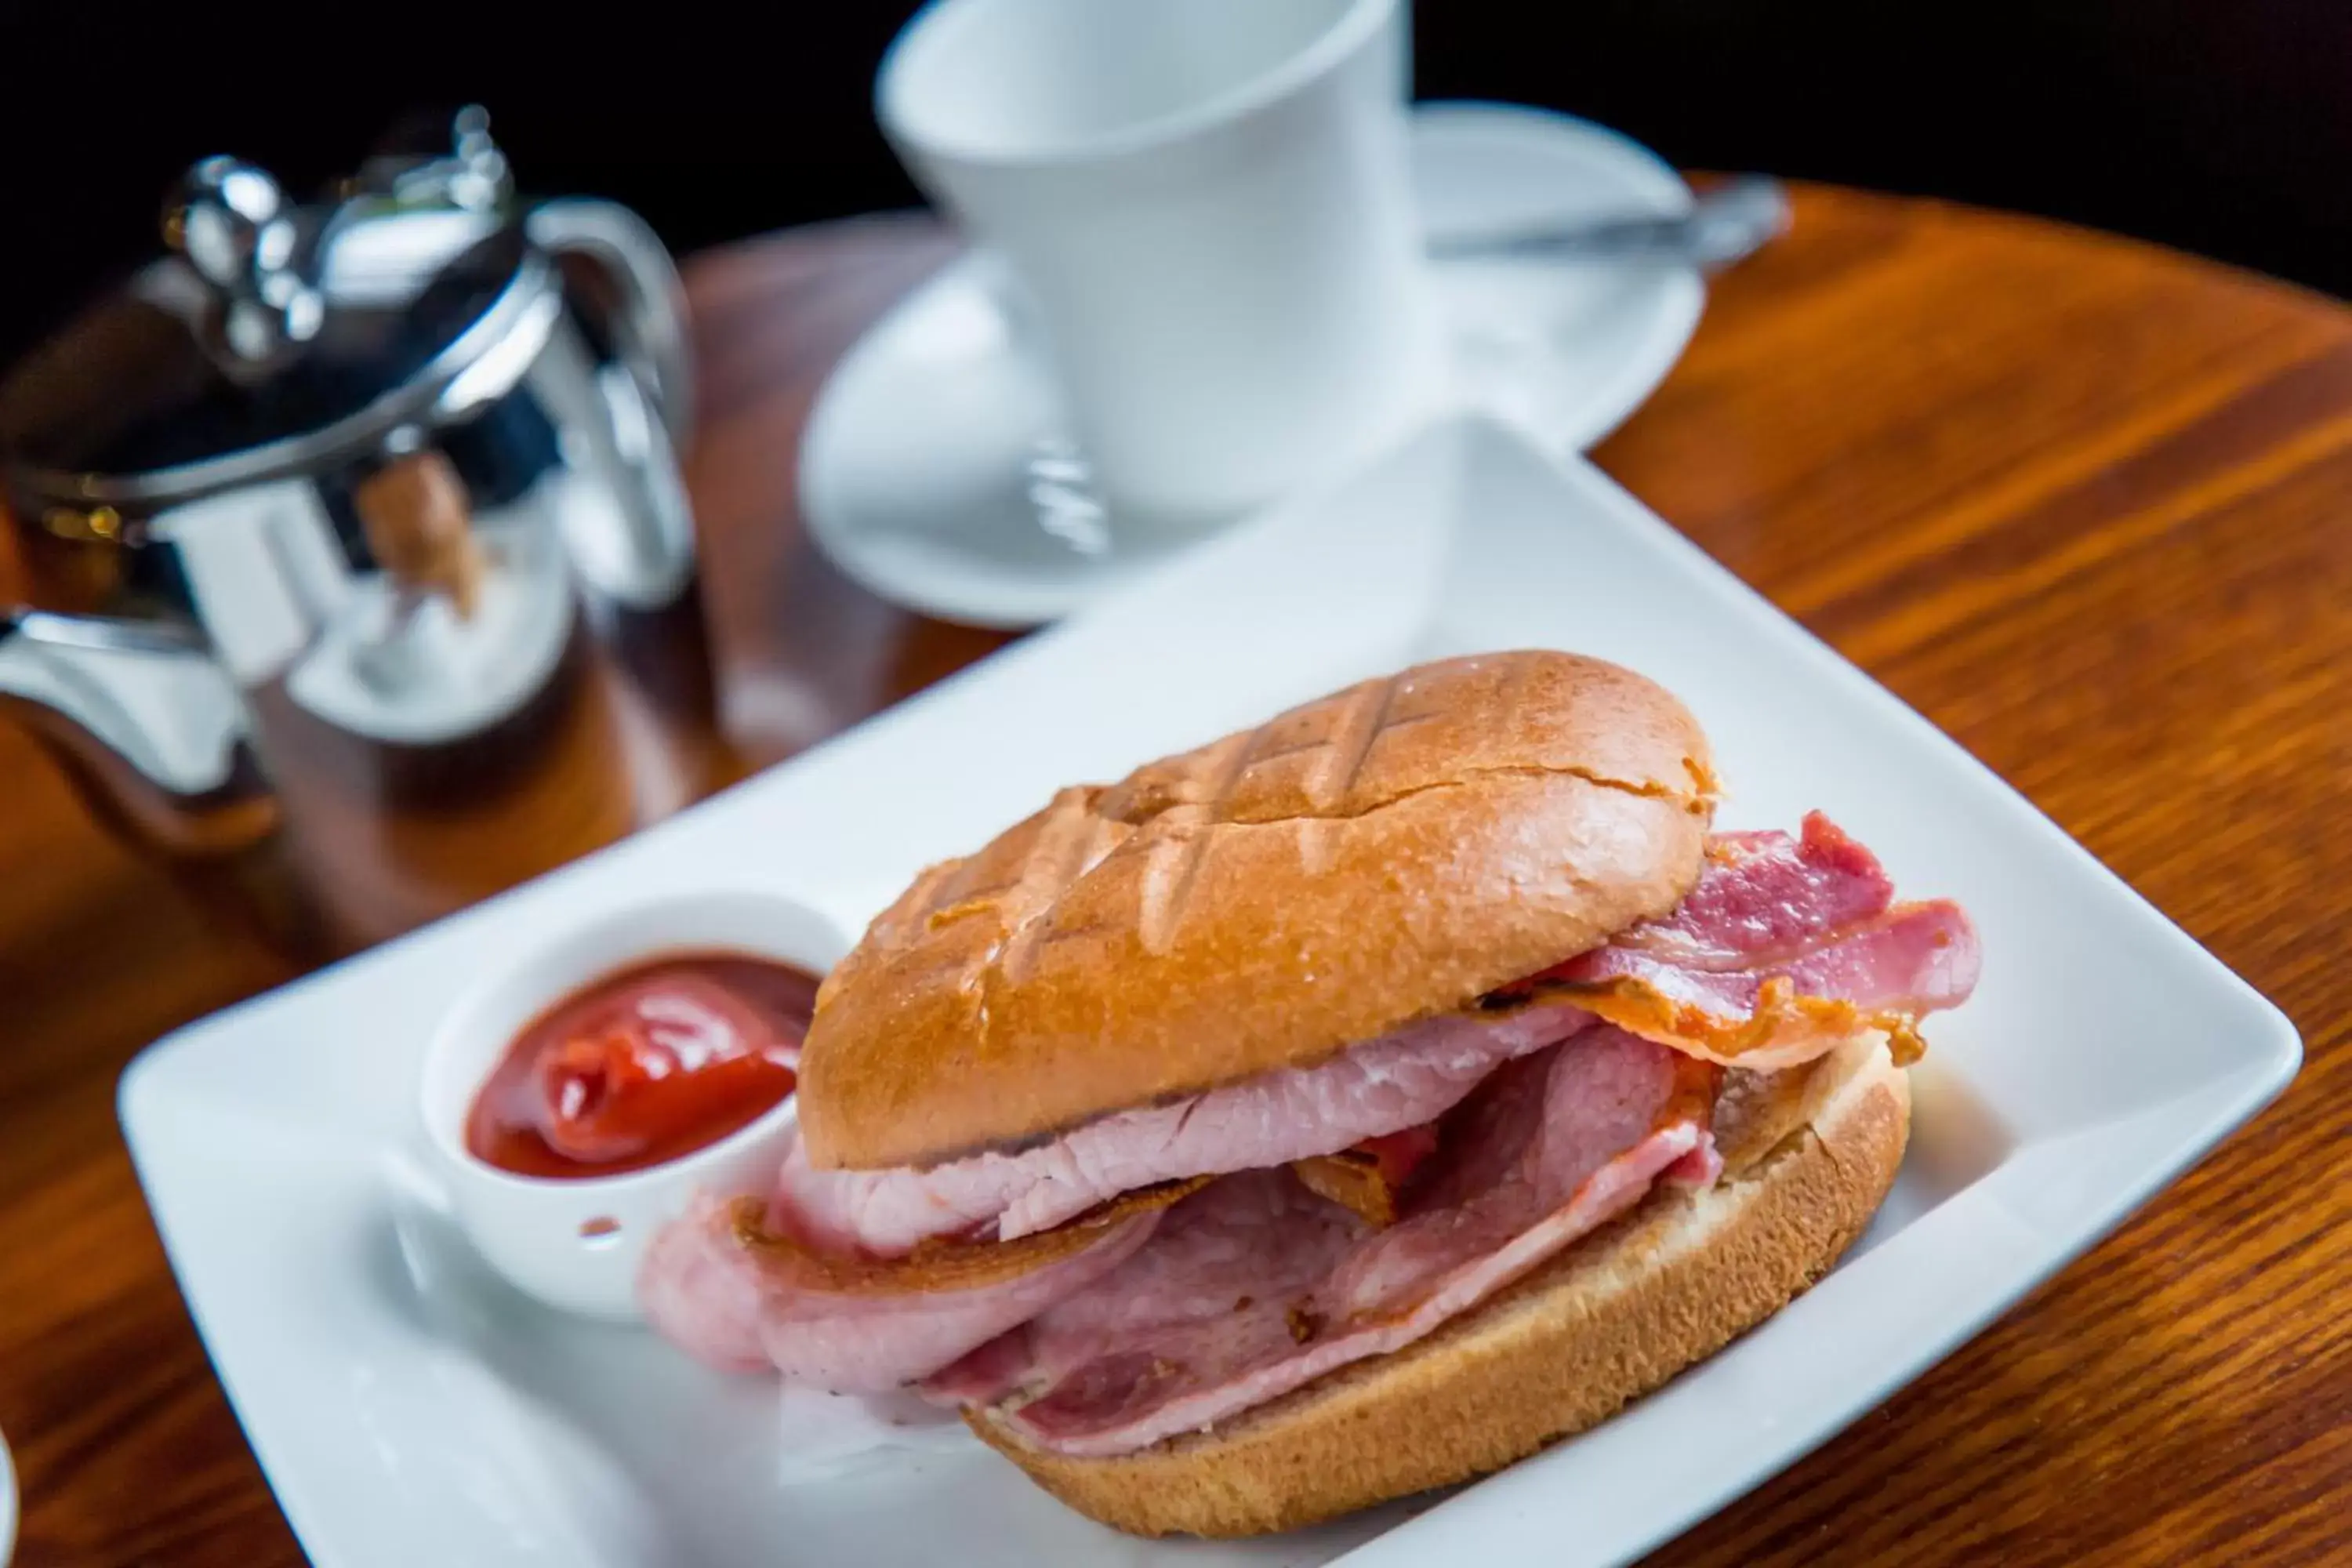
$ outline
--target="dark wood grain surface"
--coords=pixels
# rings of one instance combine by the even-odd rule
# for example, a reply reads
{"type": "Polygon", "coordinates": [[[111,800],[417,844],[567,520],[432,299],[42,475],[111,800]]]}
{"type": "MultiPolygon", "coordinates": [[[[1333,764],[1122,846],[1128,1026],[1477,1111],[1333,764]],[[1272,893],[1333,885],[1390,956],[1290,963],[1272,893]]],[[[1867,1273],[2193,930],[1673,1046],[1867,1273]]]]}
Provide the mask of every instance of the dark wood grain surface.
{"type": "MultiPolygon", "coordinates": [[[[2352,311],[2279,285],[2105,237],[1936,205],[1806,189],[1789,238],[1720,281],[1689,356],[1599,459],[1654,508],[1948,730],[2295,1017],[2308,1062],[2284,1100],[2028,1303],[1822,1450],[1659,1553],[1663,1563],[2321,1563],[2352,1560],[2352,311]]],[[[23,737],[0,728],[0,1418],[23,1471],[26,1565],[268,1564],[300,1561],[190,1328],[139,1194],[112,1117],[115,1077],[137,1048],[169,1027],[289,977],[284,962],[211,923],[168,882],[108,844],[23,737]]],[[[928,224],[889,218],[783,236],[699,258],[690,267],[710,421],[691,459],[733,737],[760,760],[784,755],[993,648],[999,637],[907,618],[850,587],[808,552],[793,512],[793,440],[825,370],[867,321],[949,253],[928,224]]]]}

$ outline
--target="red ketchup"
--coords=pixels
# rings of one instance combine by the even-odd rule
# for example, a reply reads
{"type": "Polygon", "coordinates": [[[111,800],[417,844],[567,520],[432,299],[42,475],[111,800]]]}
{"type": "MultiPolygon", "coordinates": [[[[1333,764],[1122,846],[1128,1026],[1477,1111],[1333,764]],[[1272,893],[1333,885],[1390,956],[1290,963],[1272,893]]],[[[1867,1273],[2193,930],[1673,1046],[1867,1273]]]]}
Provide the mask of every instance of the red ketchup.
{"type": "Polygon", "coordinates": [[[467,1117],[467,1147],[475,1157],[506,1171],[534,1177],[598,1177],[655,1166],[695,1152],[756,1121],[793,1091],[798,1054],[813,1008],[819,978],[792,965],[744,953],[670,954],[614,972],[573,993],[520,1031],[479,1090],[467,1117]]]}

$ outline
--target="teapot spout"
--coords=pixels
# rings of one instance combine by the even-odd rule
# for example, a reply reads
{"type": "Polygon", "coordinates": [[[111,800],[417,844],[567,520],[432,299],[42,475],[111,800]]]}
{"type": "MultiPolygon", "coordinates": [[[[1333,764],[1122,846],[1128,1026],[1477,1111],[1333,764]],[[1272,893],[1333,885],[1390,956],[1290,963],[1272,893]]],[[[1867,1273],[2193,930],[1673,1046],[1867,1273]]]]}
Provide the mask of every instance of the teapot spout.
{"type": "Polygon", "coordinates": [[[207,858],[238,852],[266,838],[278,827],[278,808],[247,740],[243,705],[232,685],[196,636],[174,626],[0,607],[0,709],[23,723],[65,771],[94,811],[133,843],[174,858],[207,858]]]}

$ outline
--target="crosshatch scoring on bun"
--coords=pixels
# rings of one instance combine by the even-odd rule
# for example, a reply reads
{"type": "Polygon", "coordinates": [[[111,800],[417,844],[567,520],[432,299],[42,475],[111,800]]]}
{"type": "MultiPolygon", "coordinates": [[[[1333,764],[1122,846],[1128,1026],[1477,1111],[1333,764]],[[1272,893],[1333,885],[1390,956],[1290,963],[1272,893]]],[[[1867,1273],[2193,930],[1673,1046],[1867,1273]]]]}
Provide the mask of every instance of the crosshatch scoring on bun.
{"type": "Polygon", "coordinates": [[[863,1168],[928,1163],[1047,1136],[1092,1117],[1321,1059],[1417,1017],[1462,1008],[1493,989],[1600,944],[1625,926],[1670,912],[1697,878],[1717,792],[1705,735],[1678,700],[1643,676],[1590,657],[1532,650],[1452,658],[1354,686],[1105,785],[1071,788],[972,856],[929,868],[827,978],[801,1064],[801,1127],[815,1164],[863,1168]]]}

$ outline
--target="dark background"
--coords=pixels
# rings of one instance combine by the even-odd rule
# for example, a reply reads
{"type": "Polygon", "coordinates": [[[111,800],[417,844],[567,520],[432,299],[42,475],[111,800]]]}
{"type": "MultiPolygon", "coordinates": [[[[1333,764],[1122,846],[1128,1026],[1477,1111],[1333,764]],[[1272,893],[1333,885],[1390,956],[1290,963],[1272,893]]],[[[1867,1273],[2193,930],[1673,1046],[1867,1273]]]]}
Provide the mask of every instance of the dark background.
{"type": "MultiPolygon", "coordinates": [[[[1484,96],[1558,106],[1621,127],[1685,166],[1758,169],[2020,208],[2133,233],[2352,294],[2352,0],[1422,0],[1415,21],[1421,97],[1484,96]]],[[[100,0],[0,0],[0,133],[8,181],[0,353],[12,353],[68,304],[152,250],[157,204],[170,180],[197,155],[232,150],[304,186],[348,169],[390,120],[417,103],[483,100],[528,189],[612,195],[639,208],[680,251],[792,223],[910,202],[915,195],[872,126],[868,96],[873,66],[912,0],[835,0],[739,8],[680,0],[606,10],[486,0],[452,7],[124,6],[100,0]]]]}

